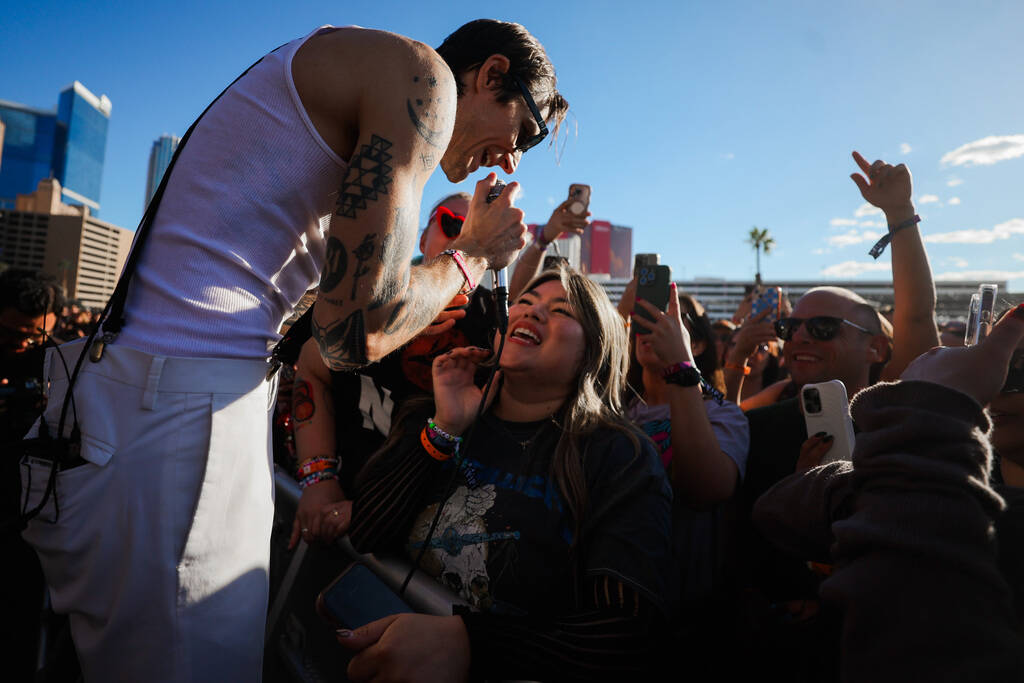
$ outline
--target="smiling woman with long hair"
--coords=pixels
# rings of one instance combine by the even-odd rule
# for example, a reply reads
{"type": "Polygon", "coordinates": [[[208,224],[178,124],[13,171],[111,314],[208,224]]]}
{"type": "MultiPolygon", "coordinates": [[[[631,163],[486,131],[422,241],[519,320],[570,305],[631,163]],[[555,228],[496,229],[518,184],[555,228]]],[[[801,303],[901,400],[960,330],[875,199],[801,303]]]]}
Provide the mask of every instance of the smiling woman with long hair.
{"type": "Polygon", "coordinates": [[[403,553],[420,562],[420,567],[473,606],[457,617],[406,615],[381,620],[338,639],[358,653],[348,669],[356,678],[385,671],[401,680],[403,671],[436,672],[436,680],[465,680],[469,674],[490,679],[572,680],[641,680],[653,662],[652,647],[662,629],[669,589],[671,488],[649,440],[619,414],[628,361],[626,335],[622,321],[601,287],[578,273],[564,269],[546,272],[534,279],[510,308],[508,330],[489,402],[479,420],[475,420],[483,392],[473,380],[491,351],[472,348],[456,349],[434,361],[434,400],[397,421],[390,440],[367,465],[357,485],[350,537],[360,552],[403,553]],[[386,658],[376,645],[387,643],[386,658]]]}

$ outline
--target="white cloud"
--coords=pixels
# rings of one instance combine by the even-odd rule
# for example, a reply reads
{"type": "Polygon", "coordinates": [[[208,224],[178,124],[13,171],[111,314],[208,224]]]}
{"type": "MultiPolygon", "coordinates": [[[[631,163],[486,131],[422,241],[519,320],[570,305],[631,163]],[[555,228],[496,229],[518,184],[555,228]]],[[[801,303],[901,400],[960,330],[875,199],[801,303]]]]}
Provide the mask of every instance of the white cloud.
{"type": "Polygon", "coordinates": [[[891,271],[891,263],[870,261],[868,262],[859,262],[850,260],[824,268],[821,272],[822,276],[834,278],[848,278],[857,276],[867,272],[882,271],[891,271]]]}
{"type": "Polygon", "coordinates": [[[940,161],[942,165],[962,166],[988,165],[1022,156],[1024,156],[1024,134],[1016,135],[990,136],[968,143],[944,155],[940,161]]]}
{"type": "Polygon", "coordinates": [[[935,195],[931,194],[927,194],[919,196],[918,201],[921,204],[925,204],[939,202],[939,197],[935,195]]]}
{"type": "Polygon", "coordinates": [[[840,227],[853,226],[857,225],[857,221],[854,219],[838,218],[834,218],[830,220],[830,225],[834,227],[840,227]]]}
{"type": "Polygon", "coordinates": [[[972,271],[961,271],[941,273],[934,276],[934,280],[959,281],[983,281],[1006,280],[1024,278],[1024,271],[984,270],[974,270],[972,271]]]}
{"type": "Polygon", "coordinates": [[[980,244],[988,244],[1000,240],[1008,239],[1014,235],[1024,235],[1024,218],[1015,218],[995,226],[991,229],[968,229],[927,235],[922,239],[926,242],[939,243],[980,244]]]}
{"type": "Polygon", "coordinates": [[[951,257],[945,261],[943,265],[950,265],[957,268],[965,268],[969,266],[968,261],[962,258],[958,257],[951,257]]]}
{"type": "Polygon", "coordinates": [[[882,211],[876,207],[868,203],[864,203],[855,211],[854,215],[859,218],[874,215],[882,215],[882,211]]]}
{"type": "Polygon", "coordinates": [[[908,154],[912,151],[912,147],[907,143],[903,142],[900,146],[900,153],[904,155],[908,154]]]}
{"type": "Polygon", "coordinates": [[[823,255],[829,253],[830,253],[831,250],[823,248],[818,248],[813,250],[812,249],[812,254],[817,255],[823,255]]]}
{"type": "Polygon", "coordinates": [[[1024,261],[1024,254],[1020,253],[1015,253],[1012,255],[1014,259],[1020,261],[1024,261]]]}
{"type": "Polygon", "coordinates": [[[963,180],[958,178],[953,177],[948,180],[946,184],[950,187],[955,187],[961,185],[963,182],[963,180]]]}
{"type": "Polygon", "coordinates": [[[851,230],[845,233],[827,238],[827,242],[830,246],[837,247],[843,247],[852,245],[871,240],[876,240],[881,237],[882,233],[868,230],[862,232],[855,230],[851,230]]]}
{"type": "Polygon", "coordinates": [[[863,221],[859,223],[859,227],[885,227],[885,223],[877,221],[867,220],[868,221],[863,221]]]}
{"type": "Polygon", "coordinates": [[[946,202],[950,205],[960,205],[961,201],[959,197],[952,197],[946,202]]]}

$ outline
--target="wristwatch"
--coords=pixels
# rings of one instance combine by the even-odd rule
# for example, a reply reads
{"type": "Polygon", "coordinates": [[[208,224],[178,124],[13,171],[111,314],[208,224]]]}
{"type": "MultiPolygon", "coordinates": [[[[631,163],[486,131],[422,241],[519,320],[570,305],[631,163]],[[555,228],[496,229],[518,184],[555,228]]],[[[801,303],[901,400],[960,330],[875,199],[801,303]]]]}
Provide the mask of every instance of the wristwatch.
{"type": "Polygon", "coordinates": [[[693,364],[684,361],[670,366],[663,371],[662,377],[667,383],[674,384],[685,387],[691,387],[700,385],[703,380],[699,371],[693,364]]]}

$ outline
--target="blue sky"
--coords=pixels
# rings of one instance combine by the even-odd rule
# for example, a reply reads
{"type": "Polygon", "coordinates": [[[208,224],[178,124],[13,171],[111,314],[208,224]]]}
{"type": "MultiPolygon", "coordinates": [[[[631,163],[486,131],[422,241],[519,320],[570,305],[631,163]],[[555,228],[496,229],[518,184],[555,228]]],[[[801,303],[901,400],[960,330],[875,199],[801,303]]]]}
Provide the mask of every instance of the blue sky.
{"type": "MultiPolygon", "coordinates": [[[[593,217],[634,227],[634,252],[657,251],[679,280],[700,277],[752,278],[755,257],[743,240],[752,225],[770,229],[778,249],[762,261],[763,275],[770,279],[889,278],[888,252],[875,263],[866,253],[882,228],[868,211],[848,175],[856,169],[849,152],[908,164],[934,274],[947,279],[1009,279],[1011,291],[1024,292],[1024,50],[1020,46],[1024,2],[937,2],[861,0],[857,2],[600,2],[522,3],[520,8],[463,2],[154,2],[6,2],[0,23],[0,98],[42,108],[54,108],[59,90],[75,79],[113,101],[103,182],[101,218],[132,229],[141,217],[149,147],[162,132],[181,135],[210,99],[261,54],[322,24],[353,24],[398,32],[435,46],[464,21],[484,16],[521,22],[542,41],[556,67],[561,90],[571,104],[571,132],[559,161],[553,151],[540,146],[527,155],[516,175],[525,190],[520,201],[529,222],[543,222],[574,181],[591,184],[593,217]]],[[[438,171],[427,184],[423,210],[453,188],[438,171]]],[[[458,188],[471,190],[484,169],[458,188]]]]}

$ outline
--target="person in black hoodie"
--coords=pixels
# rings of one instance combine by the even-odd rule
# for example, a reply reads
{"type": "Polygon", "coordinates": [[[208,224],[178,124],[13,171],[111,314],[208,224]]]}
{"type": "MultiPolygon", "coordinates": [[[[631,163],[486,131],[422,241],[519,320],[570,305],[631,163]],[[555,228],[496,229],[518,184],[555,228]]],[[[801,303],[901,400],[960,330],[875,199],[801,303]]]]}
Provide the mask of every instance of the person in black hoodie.
{"type": "MultiPolygon", "coordinates": [[[[1024,339],[1024,303],[1011,311],[978,346],[933,349],[909,364],[898,383],[880,383],[857,394],[850,407],[861,429],[852,462],[836,462],[787,477],[759,498],[754,509],[754,522],[769,539],[792,554],[831,565],[831,574],[819,587],[823,602],[839,610],[842,626],[838,675],[841,681],[1017,681],[1024,677],[1024,644],[1021,637],[1024,567],[1019,549],[1024,541],[1024,498],[1017,486],[994,486],[992,448],[988,437],[993,423],[983,406],[1021,390],[1020,356],[1014,350],[1024,339]]],[[[996,408],[997,436],[1012,420],[996,408]]]]}

